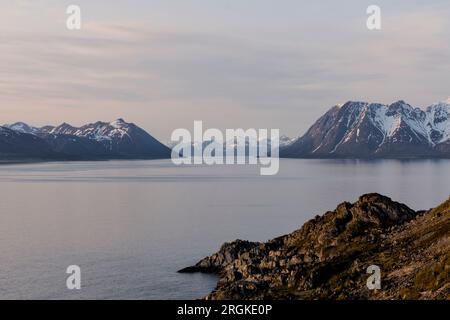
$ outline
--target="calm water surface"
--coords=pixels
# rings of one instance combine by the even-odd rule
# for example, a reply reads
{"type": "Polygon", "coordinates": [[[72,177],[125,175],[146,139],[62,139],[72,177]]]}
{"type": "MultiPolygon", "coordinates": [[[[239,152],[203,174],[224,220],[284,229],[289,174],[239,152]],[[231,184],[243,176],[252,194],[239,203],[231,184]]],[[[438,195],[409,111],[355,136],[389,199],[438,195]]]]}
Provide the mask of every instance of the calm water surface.
{"type": "Polygon", "coordinates": [[[450,193],[450,161],[377,161],[373,162],[337,160],[281,160],[279,175],[262,177],[257,166],[195,166],[175,167],[168,161],[120,161],[0,165],[0,299],[184,299],[199,298],[214,288],[216,277],[199,274],[177,274],[176,270],[190,265],[217,250],[221,243],[238,238],[263,241],[294,230],[309,218],[334,208],[342,200],[355,201],[359,195],[369,192],[381,192],[416,209],[427,209],[447,199],[450,193]],[[82,271],[82,290],[68,291],[65,286],[67,265],[78,264],[82,271]]]}

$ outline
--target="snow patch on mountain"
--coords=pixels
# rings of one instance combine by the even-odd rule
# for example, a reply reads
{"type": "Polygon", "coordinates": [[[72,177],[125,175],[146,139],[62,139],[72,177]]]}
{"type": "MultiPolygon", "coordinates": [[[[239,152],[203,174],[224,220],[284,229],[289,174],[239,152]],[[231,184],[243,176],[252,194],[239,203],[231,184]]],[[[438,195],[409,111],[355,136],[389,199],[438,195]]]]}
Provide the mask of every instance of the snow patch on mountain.
{"type": "Polygon", "coordinates": [[[37,134],[39,132],[39,128],[33,127],[28,125],[28,124],[21,122],[17,122],[13,124],[7,124],[3,126],[17,132],[33,134],[37,134]]]}
{"type": "Polygon", "coordinates": [[[88,124],[81,127],[75,127],[67,123],[63,123],[58,126],[45,126],[40,128],[34,127],[22,122],[16,122],[18,123],[3,125],[7,128],[19,133],[26,133],[38,136],[47,135],[68,135],[86,138],[102,142],[106,142],[125,138],[132,140],[131,130],[134,125],[126,122],[122,119],[118,119],[108,123],[99,121],[95,123],[88,124]]]}
{"type": "Polygon", "coordinates": [[[60,126],[54,127],[48,127],[45,131],[49,134],[57,134],[70,135],[92,139],[98,141],[110,141],[116,139],[121,139],[125,137],[132,139],[130,133],[131,127],[132,125],[126,122],[122,119],[118,119],[109,123],[105,122],[98,122],[91,124],[86,125],[78,128],[70,125],[66,123],[61,124],[60,126]]]}
{"type": "Polygon", "coordinates": [[[436,144],[445,142],[450,140],[450,103],[446,102],[440,102],[433,105],[427,108],[426,128],[429,135],[431,141],[436,144]]]}
{"type": "Polygon", "coordinates": [[[348,130],[341,142],[337,144],[335,149],[342,143],[350,140],[356,134],[359,138],[359,126],[367,116],[374,125],[384,136],[383,143],[387,140],[392,138],[403,127],[409,128],[414,136],[419,140],[426,139],[431,146],[450,140],[450,104],[446,102],[437,103],[430,106],[424,111],[419,108],[414,108],[402,100],[390,105],[374,104],[355,102],[348,106],[347,115],[346,113],[348,130]]]}

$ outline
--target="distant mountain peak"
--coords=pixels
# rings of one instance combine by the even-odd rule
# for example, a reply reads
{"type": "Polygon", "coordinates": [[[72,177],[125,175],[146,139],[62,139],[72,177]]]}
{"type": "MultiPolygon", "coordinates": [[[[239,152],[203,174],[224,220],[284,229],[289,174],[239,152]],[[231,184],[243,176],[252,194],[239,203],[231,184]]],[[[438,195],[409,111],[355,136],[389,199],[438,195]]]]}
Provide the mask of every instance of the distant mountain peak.
{"type": "Polygon", "coordinates": [[[122,128],[127,127],[132,125],[131,123],[127,123],[124,119],[120,118],[109,123],[110,126],[117,128],[122,128]]]}
{"type": "Polygon", "coordinates": [[[401,99],[391,104],[392,105],[396,105],[403,106],[405,105],[410,106],[410,104],[409,104],[403,100],[401,99]]]}
{"type": "Polygon", "coordinates": [[[433,104],[429,107],[428,108],[432,107],[449,108],[450,108],[450,98],[446,99],[448,100],[441,101],[433,104]]]}
{"type": "Polygon", "coordinates": [[[123,118],[119,118],[117,119],[110,123],[126,123],[126,122],[123,118]]]}
{"type": "Polygon", "coordinates": [[[29,133],[33,134],[33,133],[37,132],[38,129],[31,126],[23,122],[17,122],[15,123],[10,125],[8,124],[4,126],[12,130],[23,133],[29,133]]]}

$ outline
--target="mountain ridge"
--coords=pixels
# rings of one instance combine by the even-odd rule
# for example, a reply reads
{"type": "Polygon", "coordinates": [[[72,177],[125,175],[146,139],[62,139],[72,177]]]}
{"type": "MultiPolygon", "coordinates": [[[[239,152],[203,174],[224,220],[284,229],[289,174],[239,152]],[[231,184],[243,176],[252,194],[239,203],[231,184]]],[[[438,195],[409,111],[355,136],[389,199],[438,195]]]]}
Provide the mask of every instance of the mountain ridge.
{"type": "Polygon", "coordinates": [[[450,157],[450,104],[446,102],[432,104],[424,110],[410,105],[402,100],[387,105],[357,101],[349,101],[342,105],[333,106],[312,125],[303,136],[296,139],[280,150],[280,157],[297,158],[381,158],[450,157]]]}
{"type": "Polygon", "coordinates": [[[103,122],[99,121],[87,124],[80,127],[75,127],[65,122],[57,126],[34,127],[22,122],[1,126],[4,134],[0,134],[0,155],[1,159],[21,158],[64,159],[72,160],[83,159],[142,159],[170,158],[170,149],[158,141],[144,130],[132,123],[128,123],[121,118],[111,122],[103,122]],[[31,150],[35,143],[47,151],[43,153],[27,152],[27,148],[31,150]],[[18,138],[12,141],[13,134],[6,135],[6,131],[13,132],[15,136],[20,137],[23,141],[18,138]],[[22,147],[14,146],[23,143],[22,147]]]}

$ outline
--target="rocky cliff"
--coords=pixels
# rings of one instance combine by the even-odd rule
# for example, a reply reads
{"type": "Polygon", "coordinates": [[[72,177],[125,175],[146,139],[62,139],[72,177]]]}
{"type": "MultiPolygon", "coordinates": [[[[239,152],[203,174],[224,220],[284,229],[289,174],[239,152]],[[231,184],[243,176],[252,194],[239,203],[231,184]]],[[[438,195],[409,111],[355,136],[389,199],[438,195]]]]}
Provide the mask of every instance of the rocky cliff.
{"type": "Polygon", "coordinates": [[[197,272],[218,273],[219,279],[216,289],[205,299],[450,299],[450,199],[434,209],[416,212],[405,205],[393,201],[389,198],[378,194],[362,195],[354,204],[344,202],[335,209],[307,222],[298,230],[290,234],[262,243],[238,240],[223,245],[218,252],[200,261],[195,265],[184,269],[179,272],[197,272]],[[367,286],[367,268],[372,265],[379,266],[381,273],[381,289],[369,290],[367,286]]]}

